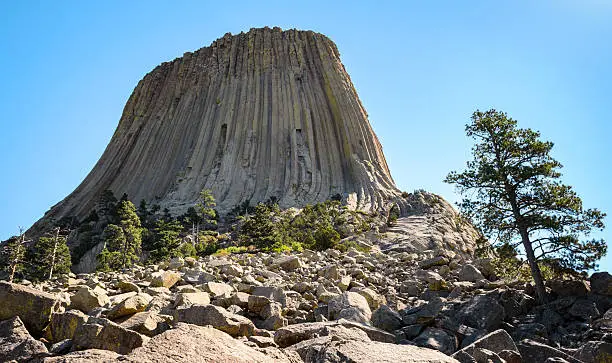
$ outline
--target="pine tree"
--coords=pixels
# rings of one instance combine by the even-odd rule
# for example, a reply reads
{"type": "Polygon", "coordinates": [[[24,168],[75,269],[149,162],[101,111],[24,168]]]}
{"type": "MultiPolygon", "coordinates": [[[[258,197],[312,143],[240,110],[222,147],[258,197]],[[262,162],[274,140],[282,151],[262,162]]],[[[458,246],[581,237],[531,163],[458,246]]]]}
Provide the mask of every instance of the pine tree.
{"type": "Polygon", "coordinates": [[[105,243],[105,247],[98,257],[99,269],[104,270],[110,269],[115,270],[132,266],[139,258],[141,247],[142,230],[140,220],[136,213],[136,209],[133,203],[128,200],[123,200],[118,203],[117,215],[120,224],[109,224],[105,229],[103,233],[105,243]]]}
{"type": "Polygon", "coordinates": [[[7,243],[4,248],[3,254],[6,260],[6,268],[9,275],[9,282],[13,282],[16,274],[24,270],[25,264],[26,245],[29,241],[25,237],[24,230],[21,226],[19,229],[19,236],[11,238],[7,243]]]}
{"type": "Polygon", "coordinates": [[[588,236],[593,229],[603,229],[604,214],[596,209],[583,209],[582,202],[572,187],[559,183],[561,164],[549,155],[554,143],[539,140],[540,134],[530,129],[517,128],[517,122],[502,112],[491,110],[485,112],[477,111],[473,114],[471,124],[466,125],[467,135],[476,141],[472,150],[473,160],[467,163],[467,169],[461,173],[451,172],[445,182],[455,184],[461,193],[469,195],[460,205],[463,212],[490,238],[500,245],[514,249],[521,246],[521,252],[525,253],[535,285],[539,300],[543,302],[547,300],[544,283],[538,262],[544,260],[553,261],[561,267],[582,271],[596,268],[596,262],[605,255],[607,247],[603,240],[580,241],[581,237],[588,236]]]}
{"type": "Polygon", "coordinates": [[[66,243],[66,237],[60,235],[60,228],[56,227],[52,237],[40,237],[33,247],[33,264],[32,264],[34,275],[40,280],[49,279],[53,276],[64,275],[70,273],[71,262],[71,258],[69,249],[66,243]]]}

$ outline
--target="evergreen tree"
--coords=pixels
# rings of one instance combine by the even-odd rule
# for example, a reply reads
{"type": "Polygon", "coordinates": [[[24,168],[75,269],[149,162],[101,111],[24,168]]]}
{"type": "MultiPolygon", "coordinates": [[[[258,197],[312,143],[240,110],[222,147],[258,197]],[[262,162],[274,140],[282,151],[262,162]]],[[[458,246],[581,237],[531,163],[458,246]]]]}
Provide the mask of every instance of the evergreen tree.
{"type": "Polygon", "coordinates": [[[169,220],[159,219],[155,225],[155,239],[153,243],[153,249],[151,252],[151,256],[154,261],[160,261],[170,257],[174,257],[180,255],[179,248],[181,244],[180,234],[183,230],[183,226],[176,220],[169,220]]]}
{"type": "Polygon", "coordinates": [[[103,235],[104,235],[105,247],[98,257],[99,269],[103,270],[114,269],[112,270],[120,269],[132,266],[138,260],[141,247],[142,230],[140,220],[136,213],[136,209],[133,203],[127,199],[119,202],[117,209],[117,217],[119,221],[119,225],[109,224],[105,229],[103,235]]]}
{"type": "Polygon", "coordinates": [[[60,235],[60,228],[56,227],[53,237],[40,237],[33,247],[33,265],[32,263],[33,276],[40,280],[49,279],[54,275],[64,275],[70,273],[71,262],[71,258],[69,249],[66,243],[66,237],[60,235]]]}
{"type": "Polygon", "coordinates": [[[26,245],[29,241],[26,240],[23,228],[20,227],[20,235],[17,237],[13,237],[9,239],[3,250],[3,255],[6,262],[6,270],[9,276],[9,282],[13,282],[16,274],[24,270],[25,264],[26,245]]]}
{"type": "Polygon", "coordinates": [[[470,195],[460,205],[463,212],[490,238],[500,245],[514,249],[520,246],[526,256],[540,301],[547,301],[544,284],[538,261],[544,260],[553,261],[560,266],[577,270],[588,270],[596,268],[596,263],[606,252],[607,246],[603,240],[580,241],[580,237],[587,236],[594,229],[604,229],[603,219],[605,215],[596,209],[583,209],[582,202],[572,187],[559,182],[561,164],[549,155],[554,143],[539,140],[540,134],[530,129],[517,128],[517,122],[502,112],[491,110],[485,112],[477,111],[473,114],[471,123],[466,126],[467,135],[476,141],[472,151],[473,159],[467,163],[467,169],[461,173],[451,172],[445,181],[456,185],[461,193],[470,195]]]}

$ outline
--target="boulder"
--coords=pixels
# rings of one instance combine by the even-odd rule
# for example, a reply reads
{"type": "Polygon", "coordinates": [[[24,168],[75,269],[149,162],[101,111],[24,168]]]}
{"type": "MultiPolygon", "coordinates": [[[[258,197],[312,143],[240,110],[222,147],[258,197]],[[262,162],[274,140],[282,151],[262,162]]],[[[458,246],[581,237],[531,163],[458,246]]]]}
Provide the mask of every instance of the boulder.
{"type": "Polygon", "coordinates": [[[313,345],[305,354],[306,358],[304,362],[367,362],[390,363],[458,363],[458,361],[440,352],[431,349],[418,347],[409,345],[399,345],[387,343],[375,342],[349,341],[335,341],[322,345],[313,345]]]}
{"type": "Polygon", "coordinates": [[[585,299],[579,299],[569,308],[568,312],[570,315],[584,321],[591,321],[591,320],[599,317],[600,313],[597,308],[596,303],[585,299]]]}
{"type": "Polygon", "coordinates": [[[564,359],[570,363],[584,363],[579,360],[574,358],[560,350],[532,340],[526,339],[517,344],[518,349],[524,362],[544,362],[550,358],[559,358],[564,359]]]}
{"type": "Polygon", "coordinates": [[[423,260],[419,262],[418,266],[423,269],[428,269],[437,266],[448,265],[450,261],[447,257],[443,256],[437,256],[432,258],[423,260]]]}
{"type": "Polygon", "coordinates": [[[483,275],[474,265],[470,264],[467,264],[463,266],[458,275],[458,279],[461,281],[477,282],[486,278],[483,275]]]}
{"type": "Polygon", "coordinates": [[[134,314],[139,312],[143,312],[152,299],[149,295],[139,294],[134,296],[129,297],[117,305],[112,308],[107,315],[109,319],[115,319],[134,314]]]}
{"type": "Polygon", "coordinates": [[[322,336],[328,335],[335,330],[329,328],[340,326],[349,329],[355,328],[364,332],[370,340],[385,342],[395,342],[395,336],[382,330],[346,320],[341,318],[339,321],[319,322],[294,324],[278,329],[274,335],[274,340],[277,345],[282,348],[290,346],[300,342],[322,336]]]}
{"type": "Polygon", "coordinates": [[[350,289],[351,292],[355,292],[359,294],[365,298],[371,310],[376,310],[380,306],[386,304],[386,300],[385,297],[380,295],[371,289],[364,287],[355,287],[350,289]]]}
{"type": "Polygon", "coordinates": [[[28,361],[46,356],[48,353],[47,349],[43,343],[34,339],[29,333],[24,324],[17,315],[7,320],[0,321],[0,362],[19,361],[28,361]]]}
{"type": "Polygon", "coordinates": [[[239,315],[233,314],[221,307],[213,305],[193,305],[189,307],[175,310],[174,322],[183,322],[203,326],[210,325],[233,336],[249,336],[254,334],[255,327],[251,320],[239,315]]]}
{"type": "Polygon", "coordinates": [[[461,308],[456,317],[461,322],[472,327],[489,331],[499,328],[505,315],[504,308],[492,297],[485,295],[478,295],[473,298],[461,308]]]}
{"type": "Polygon", "coordinates": [[[175,308],[183,308],[188,307],[192,305],[205,305],[210,304],[210,295],[206,292],[196,292],[192,293],[178,293],[175,298],[174,305],[175,308]]]}
{"type": "Polygon", "coordinates": [[[382,305],[372,313],[371,321],[374,326],[385,331],[392,332],[399,329],[403,326],[403,322],[401,317],[399,313],[392,310],[386,305],[382,305]]]}
{"type": "Polygon", "coordinates": [[[513,351],[518,353],[518,349],[509,334],[505,330],[499,329],[482,337],[473,343],[456,352],[452,356],[463,362],[464,360],[459,358],[465,356],[474,357],[474,351],[478,348],[483,348],[498,354],[504,351],[513,351]]]}
{"type": "Polygon", "coordinates": [[[612,362],[612,343],[601,341],[589,341],[580,347],[577,352],[573,354],[573,357],[586,363],[605,363],[612,362]]]}
{"type": "Polygon", "coordinates": [[[291,360],[277,356],[273,358],[267,356],[225,333],[216,329],[188,324],[178,323],[175,327],[153,338],[146,344],[140,348],[136,349],[125,358],[128,362],[183,362],[187,363],[194,362],[223,362],[242,363],[253,362],[270,363],[277,362],[284,363],[292,362],[291,360]]]}
{"type": "Polygon", "coordinates": [[[346,292],[331,299],[328,304],[328,318],[332,320],[343,318],[362,323],[369,323],[371,316],[371,311],[366,299],[362,296],[354,292],[346,292]]]}
{"type": "Polygon", "coordinates": [[[120,354],[126,354],[147,342],[149,338],[131,330],[125,328],[106,319],[100,318],[90,318],[87,323],[80,326],[75,333],[73,341],[73,350],[92,349],[101,349],[110,350],[120,354]]]}
{"type": "Polygon", "coordinates": [[[591,288],[594,293],[608,296],[612,296],[612,275],[607,272],[599,272],[591,275],[589,279],[591,288]]]}
{"type": "Polygon", "coordinates": [[[286,271],[293,271],[297,269],[302,267],[303,265],[300,259],[296,256],[283,256],[274,260],[273,265],[277,265],[286,271]]]}
{"type": "Polygon", "coordinates": [[[266,297],[271,300],[279,302],[283,307],[287,307],[287,296],[283,289],[279,287],[269,286],[255,286],[251,294],[257,296],[262,296],[266,297]]]}
{"type": "Polygon", "coordinates": [[[172,317],[168,316],[160,316],[156,311],[147,311],[145,312],[136,313],[120,324],[123,327],[137,332],[150,337],[158,334],[170,328],[169,320],[170,321],[172,317]]]}
{"type": "Polygon", "coordinates": [[[457,349],[458,345],[457,338],[451,333],[443,329],[431,327],[427,327],[421,334],[414,339],[414,343],[419,346],[425,347],[437,350],[442,352],[448,355],[452,354],[457,349]]]}
{"type": "Polygon", "coordinates": [[[71,298],[71,303],[70,307],[73,309],[77,309],[87,313],[96,308],[104,306],[110,303],[110,299],[106,294],[101,288],[97,287],[93,289],[87,286],[82,286],[71,298]]]}
{"type": "Polygon", "coordinates": [[[163,287],[170,288],[176,284],[177,282],[181,280],[181,276],[179,273],[172,271],[159,271],[152,274],[152,279],[150,285],[152,287],[163,287]]]}
{"type": "Polygon", "coordinates": [[[118,282],[116,287],[121,291],[124,293],[133,292],[140,293],[141,291],[140,287],[131,281],[122,280],[118,282]]]}
{"type": "Polygon", "coordinates": [[[551,291],[559,297],[578,296],[586,296],[590,289],[586,282],[582,280],[552,280],[547,282],[547,284],[551,289],[551,291]]]}
{"type": "Polygon", "coordinates": [[[233,293],[235,290],[232,286],[224,283],[212,282],[209,282],[205,283],[201,286],[202,290],[208,293],[214,297],[220,296],[233,293]]]}
{"type": "Polygon", "coordinates": [[[88,316],[79,310],[73,309],[74,310],[69,310],[63,313],[56,313],[51,316],[50,323],[45,330],[44,337],[49,341],[55,343],[68,339],[73,339],[75,333],[79,327],[87,322],[88,316]]]}
{"type": "Polygon", "coordinates": [[[56,296],[28,287],[17,284],[0,281],[0,320],[4,320],[19,316],[21,320],[31,334],[37,336],[41,336],[43,330],[49,322],[51,314],[55,312],[59,309],[59,302],[56,296]]]}

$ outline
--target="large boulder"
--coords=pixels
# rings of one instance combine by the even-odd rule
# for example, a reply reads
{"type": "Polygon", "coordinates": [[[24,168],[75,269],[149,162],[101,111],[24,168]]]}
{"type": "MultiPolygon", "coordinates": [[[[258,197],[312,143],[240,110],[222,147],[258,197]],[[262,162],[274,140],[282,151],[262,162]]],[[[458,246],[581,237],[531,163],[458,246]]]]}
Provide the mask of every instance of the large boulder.
{"type": "Polygon", "coordinates": [[[362,287],[355,287],[350,289],[351,292],[354,292],[359,294],[365,298],[371,310],[376,310],[382,305],[386,304],[386,300],[385,297],[377,293],[370,288],[362,287]]]}
{"type": "Polygon", "coordinates": [[[24,324],[18,316],[0,322],[0,362],[18,361],[19,362],[32,360],[37,358],[41,358],[48,354],[47,349],[43,343],[34,339],[27,330],[24,324]]]}
{"type": "Polygon", "coordinates": [[[233,336],[249,336],[254,334],[255,327],[251,320],[239,315],[231,313],[221,307],[213,305],[193,305],[187,308],[178,309],[175,311],[174,322],[183,322],[203,326],[210,325],[233,336]]]}
{"type": "Polygon", "coordinates": [[[505,309],[493,297],[485,295],[478,295],[473,298],[462,307],[456,316],[458,320],[472,327],[489,331],[499,328],[505,316],[505,309]]]}
{"type": "Polygon", "coordinates": [[[170,328],[169,322],[173,318],[170,316],[160,316],[156,311],[148,311],[137,313],[131,316],[126,320],[119,324],[123,327],[132,330],[150,337],[158,334],[170,328]]]}
{"type": "Polygon", "coordinates": [[[518,353],[518,349],[509,334],[505,330],[499,329],[482,337],[473,343],[454,353],[452,356],[462,362],[469,362],[469,357],[474,357],[474,353],[476,349],[483,348],[498,354],[504,351],[513,351],[518,353]]]}
{"type": "Polygon", "coordinates": [[[428,327],[418,336],[414,339],[414,343],[419,346],[434,349],[442,352],[448,355],[452,354],[457,349],[458,345],[457,339],[454,334],[443,329],[432,327],[428,327]]]}
{"type": "Polygon", "coordinates": [[[50,320],[50,316],[59,309],[59,301],[55,296],[26,286],[0,281],[0,320],[4,320],[19,316],[21,320],[25,325],[29,332],[35,336],[40,336],[50,320]]]}
{"type": "Polygon", "coordinates": [[[553,358],[560,358],[565,360],[570,363],[584,363],[579,360],[574,358],[566,353],[562,351],[544,344],[529,339],[525,339],[518,344],[516,344],[524,362],[544,362],[548,359],[553,358]]]}
{"type": "Polygon", "coordinates": [[[125,328],[106,319],[100,318],[90,318],[87,323],[83,324],[76,332],[73,341],[73,349],[77,350],[88,349],[101,349],[110,350],[120,354],[126,354],[147,342],[149,338],[131,330],[125,328]]]}
{"type": "Polygon", "coordinates": [[[590,279],[589,279],[592,292],[599,294],[608,296],[612,296],[612,275],[607,272],[599,272],[591,275],[590,279]]]}
{"type": "Polygon", "coordinates": [[[353,292],[344,292],[343,294],[333,297],[328,304],[328,319],[335,320],[342,318],[362,323],[369,323],[372,314],[367,300],[360,294],[353,292]]]}
{"type": "Polygon", "coordinates": [[[278,355],[274,358],[269,357],[221,331],[210,327],[203,327],[189,324],[179,323],[173,328],[151,339],[149,343],[129,354],[125,359],[130,362],[183,362],[187,363],[194,362],[228,362],[236,363],[259,362],[263,363],[284,362],[293,362],[287,358],[284,359],[278,355]]]}
{"type": "Polygon", "coordinates": [[[461,281],[465,281],[476,282],[481,280],[485,278],[484,277],[482,273],[475,266],[471,264],[467,264],[463,266],[458,275],[458,279],[461,281]]]}
{"type": "Polygon", "coordinates": [[[194,305],[205,305],[210,304],[210,295],[206,292],[192,292],[188,293],[180,293],[176,295],[174,305],[175,308],[183,308],[188,307],[194,305]]]}
{"type": "Polygon", "coordinates": [[[336,321],[293,324],[279,329],[274,333],[274,340],[277,345],[282,348],[290,346],[306,340],[308,340],[322,336],[327,336],[336,332],[333,328],[339,326],[349,329],[358,329],[364,332],[371,341],[391,342],[395,342],[395,336],[382,330],[361,324],[342,319],[338,321],[336,321]]]}
{"type": "Polygon", "coordinates": [[[96,308],[104,306],[110,303],[110,300],[106,293],[101,289],[97,287],[93,289],[87,286],[82,286],[71,298],[71,308],[80,310],[87,313],[96,308]]]}
{"type": "Polygon", "coordinates": [[[220,296],[233,293],[235,290],[232,286],[224,283],[212,282],[207,282],[201,286],[202,290],[203,290],[208,293],[214,297],[220,296]]]}
{"type": "Polygon", "coordinates": [[[418,347],[409,345],[399,345],[387,343],[375,342],[351,341],[334,341],[330,343],[319,345],[314,345],[306,352],[304,361],[307,363],[330,362],[345,362],[349,363],[366,362],[391,363],[458,363],[458,361],[440,352],[431,349],[418,347]]]}
{"type": "Polygon", "coordinates": [[[150,285],[152,287],[163,287],[170,288],[176,284],[181,279],[181,275],[179,273],[172,271],[159,271],[152,274],[152,279],[150,285]]]}
{"type": "Polygon", "coordinates": [[[391,309],[386,305],[382,305],[372,313],[371,320],[373,325],[378,328],[387,331],[392,332],[399,329],[403,326],[403,322],[401,317],[399,313],[391,309]]]}
{"type": "Polygon", "coordinates": [[[612,362],[612,343],[601,341],[589,341],[580,347],[573,357],[582,361],[586,363],[605,363],[612,362]]]}
{"type": "Polygon", "coordinates": [[[74,310],[69,310],[63,313],[56,313],[51,316],[51,320],[44,333],[44,337],[49,341],[55,343],[68,339],[73,339],[75,333],[81,325],[85,324],[88,320],[88,316],[79,310],[73,309],[74,310]]]}
{"type": "Polygon", "coordinates": [[[274,260],[273,265],[277,265],[284,270],[289,271],[293,271],[297,269],[302,267],[302,263],[300,259],[296,256],[283,256],[274,260]]]}
{"type": "Polygon", "coordinates": [[[144,311],[151,300],[150,296],[146,294],[139,294],[134,296],[129,297],[113,307],[107,315],[109,319],[116,319],[127,316],[132,315],[136,313],[144,311]]]}

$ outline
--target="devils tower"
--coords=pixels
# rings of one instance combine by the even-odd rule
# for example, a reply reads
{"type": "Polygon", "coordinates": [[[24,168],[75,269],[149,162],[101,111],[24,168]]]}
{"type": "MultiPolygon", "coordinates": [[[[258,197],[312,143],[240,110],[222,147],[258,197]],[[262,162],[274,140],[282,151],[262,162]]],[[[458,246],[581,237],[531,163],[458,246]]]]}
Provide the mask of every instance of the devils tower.
{"type": "Polygon", "coordinates": [[[398,194],[383,154],[382,148],[368,121],[367,114],[343,65],[336,45],[324,35],[310,31],[262,28],[235,35],[227,34],[210,45],[158,66],[140,81],[127,102],[117,128],[107,148],[93,169],[76,190],[49,211],[44,219],[71,216],[81,219],[88,214],[103,191],[109,189],[119,196],[125,193],[135,202],[142,200],[168,208],[173,214],[182,212],[195,201],[201,189],[211,189],[217,201],[217,209],[222,215],[244,201],[255,203],[276,197],[281,207],[299,207],[309,203],[320,202],[338,194],[356,208],[368,210],[384,207],[390,198],[398,194]]]}

